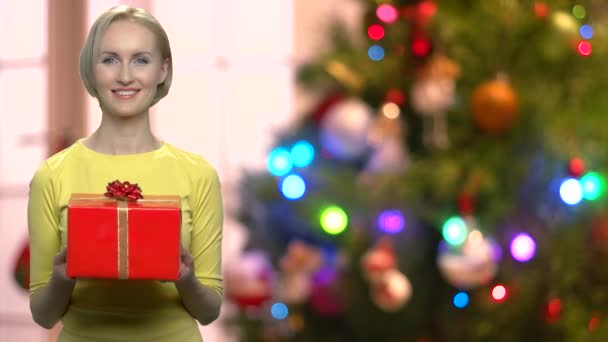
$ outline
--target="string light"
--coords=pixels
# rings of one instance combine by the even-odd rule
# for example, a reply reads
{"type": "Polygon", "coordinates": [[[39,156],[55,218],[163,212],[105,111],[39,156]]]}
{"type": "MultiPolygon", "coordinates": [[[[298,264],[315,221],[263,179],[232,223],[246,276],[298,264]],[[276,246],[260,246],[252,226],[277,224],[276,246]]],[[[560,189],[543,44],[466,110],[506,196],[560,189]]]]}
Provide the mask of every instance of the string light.
{"type": "Polygon", "coordinates": [[[270,173],[276,176],[281,176],[285,175],[291,171],[293,163],[291,154],[288,150],[282,147],[278,147],[273,150],[269,155],[267,162],[267,167],[270,173]]]}
{"type": "Polygon", "coordinates": [[[586,15],[586,10],[584,6],[580,5],[574,5],[572,9],[572,13],[575,17],[579,19],[583,19],[586,15]]]}
{"type": "Polygon", "coordinates": [[[283,195],[286,199],[293,200],[300,199],[304,194],[306,190],[306,185],[303,179],[299,175],[293,174],[284,178],[281,183],[280,188],[283,195]]]}
{"type": "Polygon", "coordinates": [[[603,190],[603,181],[601,177],[597,173],[593,172],[589,172],[580,179],[580,183],[582,188],[583,196],[586,200],[592,201],[597,199],[601,194],[603,190]]]}
{"type": "Polygon", "coordinates": [[[288,317],[289,312],[288,307],[283,303],[279,302],[274,304],[271,307],[271,313],[272,317],[278,320],[282,320],[288,317]]]}
{"type": "Polygon", "coordinates": [[[594,33],[593,29],[590,25],[586,24],[584,25],[582,25],[579,29],[579,33],[583,39],[592,39],[594,33]]]}
{"type": "Polygon", "coordinates": [[[303,140],[295,143],[291,150],[292,161],[294,166],[301,167],[306,167],[311,163],[314,158],[315,152],[314,147],[308,142],[303,140]]]}
{"type": "Polygon", "coordinates": [[[387,4],[382,4],[384,5],[381,5],[377,8],[376,13],[377,17],[382,21],[386,23],[391,23],[395,21],[397,19],[398,13],[395,7],[391,5],[387,4]]]}
{"type": "Polygon", "coordinates": [[[510,248],[512,256],[518,261],[522,262],[526,262],[532,259],[535,253],[536,245],[534,240],[528,235],[524,233],[519,234],[512,240],[510,248]]]}
{"type": "Polygon", "coordinates": [[[502,285],[497,285],[492,289],[492,293],[491,294],[493,299],[498,302],[499,301],[501,301],[505,299],[507,295],[507,291],[505,287],[502,285]]]}
{"type": "Polygon", "coordinates": [[[459,217],[452,217],[445,222],[443,226],[442,233],[443,237],[450,245],[457,246],[462,244],[467,238],[468,232],[465,222],[459,217]]]}
{"type": "Polygon", "coordinates": [[[592,48],[591,43],[590,43],[587,41],[583,41],[579,43],[577,47],[579,54],[583,56],[588,56],[591,54],[592,50],[592,48]]]}
{"type": "Polygon", "coordinates": [[[384,48],[382,46],[378,45],[372,45],[368,50],[368,54],[369,58],[375,61],[379,61],[383,59],[385,54],[384,48]]]}
{"type": "Polygon", "coordinates": [[[398,210],[388,210],[381,213],[378,217],[377,223],[380,229],[385,232],[390,234],[394,234],[398,233],[402,231],[405,225],[405,220],[402,213],[398,210]]]}
{"type": "Polygon", "coordinates": [[[325,232],[332,235],[336,235],[343,232],[347,226],[348,222],[348,217],[346,213],[340,207],[336,206],[331,206],[322,211],[321,218],[320,217],[321,226],[325,232]]]}
{"type": "Polygon", "coordinates": [[[385,33],[384,29],[381,25],[377,24],[372,24],[368,29],[368,36],[373,40],[379,40],[383,38],[385,33]]]}
{"type": "Polygon", "coordinates": [[[575,205],[579,203],[583,198],[583,192],[582,187],[580,183],[577,179],[572,178],[568,178],[561,183],[560,190],[560,196],[563,202],[569,205],[575,205]]]}
{"type": "Polygon", "coordinates": [[[456,308],[462,309],[466,307],[468,305],[469,301],[469,296],[464,292],[460,292],[455,295],[453,299],[453,303],[456,308]]]}

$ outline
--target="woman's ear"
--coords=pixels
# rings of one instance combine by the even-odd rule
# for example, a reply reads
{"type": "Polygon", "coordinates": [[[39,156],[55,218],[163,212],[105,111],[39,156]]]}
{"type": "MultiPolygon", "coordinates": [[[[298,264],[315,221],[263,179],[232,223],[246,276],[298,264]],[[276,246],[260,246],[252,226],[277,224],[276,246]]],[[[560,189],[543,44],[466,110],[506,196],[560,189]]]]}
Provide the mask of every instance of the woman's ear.
{"type": "Polygon", "coordinates": [[[168,74],[169,59],[168,58],[164,60],[161,65],[161,75],[160,79],[158,83],[159,85],[165,82],[166,79],[168,74]]]}

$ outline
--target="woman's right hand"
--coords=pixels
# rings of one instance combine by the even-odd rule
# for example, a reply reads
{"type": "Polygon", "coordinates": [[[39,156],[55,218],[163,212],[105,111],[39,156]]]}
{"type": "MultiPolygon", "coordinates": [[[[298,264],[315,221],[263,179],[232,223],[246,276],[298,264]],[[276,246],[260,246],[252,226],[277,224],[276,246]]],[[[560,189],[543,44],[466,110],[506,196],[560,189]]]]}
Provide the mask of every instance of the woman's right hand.
{"type": "Polygon", "coordinates": [[[75,279],[67,276],[66,268],[67,258],[67,249],[65,248],[58,253],[54,256],[53,263],[53,277],[60,281],[64,283],[74,283],[75,279]]]}

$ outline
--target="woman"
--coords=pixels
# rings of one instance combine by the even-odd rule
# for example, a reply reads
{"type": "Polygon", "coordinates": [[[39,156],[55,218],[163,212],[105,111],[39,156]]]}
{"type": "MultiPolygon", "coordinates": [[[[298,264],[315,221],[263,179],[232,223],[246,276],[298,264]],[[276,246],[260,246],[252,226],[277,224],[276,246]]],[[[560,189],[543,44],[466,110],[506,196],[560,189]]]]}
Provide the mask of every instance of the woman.
{"type": "Polygon", "coordinates": [[[179,149],[158,139],[151,133],[149,108],[167,95],[171,83],[172,71],[171,51],[166,33],[157,21],[146,11],[126,6],[117,6],[102,14],[94,24],[81,51],[80,70],[84,84],[91,96],[97,98],[102,112],[102,122],[95,132],[45,161],[36,172],[30,185],[28,212],[31,259],[30,307],[34,320],[44,328],[52,328],[60,319],[64,325],[58,341],[202,341],[196,322],[206,325],[218,318],[222,298],[221,249],[223,212],[220,185],[215,169],[199,156],[179,149]],[[144,193],[159,195],[180,195],[182,199],[182,252],[179,278],[176,282],[72,279],[66,276],[66,243],[67,203],[72,193],[104,193],[106,184],[115,179],[138,183],[144,193]]]}

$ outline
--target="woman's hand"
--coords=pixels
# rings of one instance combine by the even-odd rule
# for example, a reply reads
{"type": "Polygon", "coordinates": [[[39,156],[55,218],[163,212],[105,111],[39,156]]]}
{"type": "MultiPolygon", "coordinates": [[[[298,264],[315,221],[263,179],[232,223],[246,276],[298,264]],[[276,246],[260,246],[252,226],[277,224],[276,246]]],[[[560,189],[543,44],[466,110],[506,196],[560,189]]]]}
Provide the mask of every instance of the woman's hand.
{"type": "Polygon", "coordinates": [[[182,246],[180,250],[180,266],[179,277],[176,283],[181,283],[192,280],[195,278],[194,262],[193,258],[187,249],[182,246]]]}
{"type": "Polygon", "coordinates": [[[58,253],[54,256],[53,261],[53,277],[62,283],[71,284],[75,283],[75,279],[67,276],[66,269],[66,265],[67,261],[66,257],[67,253],[67,249],[65,248],[58,253]]]}

